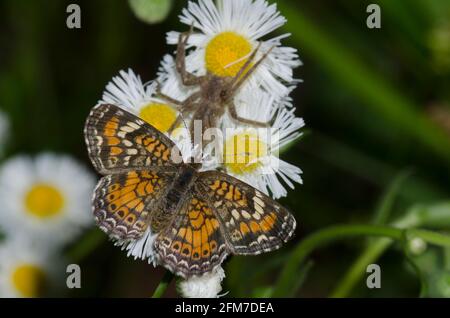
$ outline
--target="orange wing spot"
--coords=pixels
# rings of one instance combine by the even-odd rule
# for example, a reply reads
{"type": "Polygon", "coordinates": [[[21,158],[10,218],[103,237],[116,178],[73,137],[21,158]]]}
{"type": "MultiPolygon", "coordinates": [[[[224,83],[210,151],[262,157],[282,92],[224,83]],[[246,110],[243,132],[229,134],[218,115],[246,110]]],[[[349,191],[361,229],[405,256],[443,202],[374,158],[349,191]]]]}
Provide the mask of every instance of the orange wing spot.
{"type": "Polygon", "coordinates": [[[200,214],[200,210],[191,210],[189,213],[189,218],[192,219],[196,219],[198,218],[200,214]]]}
{"type": "Polygon", "coordinates": [[[179,253],[181,249],[182,244],[180,244],[182,243],[178,241],[174,241],[171,246],[171,249],[174,251],[179,253]]]}
{"type": "Polygon", "coordinates": [[[143,178],[152,179],[158,179],[158,176],[157,175],[152,173],[148,171],[142,171],[141,174],[143,178]]]}
{"type": "Polygon", "coordinates": [[[140,229],[144,229],[145,227],[145,223],[141,221],[137,221],[134,225],[138,228],[140,229]]]}
{"type": "Polygon", "coordinates": [[[261,231],[261,227],[254,221],[251,221],[250,224],[250,228],[253,233],[257,233],[257,232],[261,231]]]}
{"type": "Polygon", "coordinates": [[[214,215],[213,214],[211,208],[207,207],[205,207],[202,209],[204,214],[208,216],[214,215]]]}
{"type": "Polygon", "coordinates": [[[129,173],[128,171],[127,178],[130,179],[135,179],[139,178],[139,177],[138,173],[134,171],[130,171],[129,173]]]}
{"type": "Polygon", "coordinates": [[[130,192],[118,198],[117,200],[113,201],[113,203],[123,205],[121,204],[125,204],[132,200],[136,198],[136,194],[135,196],[134,192],[130,192]]]}
{"type": "Polygon", "coordinates": [[[240,204],[238,205],[242,207],[246,207],[248,206],[247,201],[247,200],[245,197],[243,198],[242,199],[237,201],[237,203],[240,204]]]}
{"type": "Polygon", "coordinates": [[[151,143],[153,143],[157,140],[155,138],[144,136],[139,136],[138,138],[137,136],[137,141],[140,141],[138,142],[145,144],[143,145],[147,146],[151,143]]]}
{"type": "Polygon", "coordinates": [[[126,223],[131,224],[135,222],[136,220],[136,216],[134,214],[130,214],[126,217],[125,221],[126,223]]]}
{"type": "Polygon", "coordinates": [[[136,187],[134,184],[130,184],[132,185],[126,185],[126,187],[123,187],[120,191],[120,196],[123,196],[129,192],[134,191],[136,187]]]}
{"type": "Polygon", "coordinates": [[[193,235],[192,230],[191,228],[187,228],[186,234],[185,237],[185,241],[191,244],[192,244],[193,240],[193,235]]]}
{"type": "Polygon", "coordinates": [[[249,233],[250,233],[250,230],[246,223],[242,222],[240,224],[240,231],[243,236],[244,236],[249,233]]]}
{"type": "Polygon", "coordinates": [[[207,218],[205,221],[205,224],[208,236],[210,236],[214,231],[213,227],[211,223],[210,219],[207,218]]]}
{"type": "Polygon", "coordinates": [[[214,229],[220,228],[219,227],[219,223],[217,219],[216,218],[212,218],[211,221],[211,223],[214,229]]]}
{"type": "Polygon", "coordinates": [[[235,188],[234,195],[234,200],[237,201],[241,199],[242,197],[242,193],[238,190],[239,189],[235,187],[234,190],[235,188]]]}
{"type": "Polygon", "coordinates": [[[195,247],[192,251],[192,259],[195,260],[199,260],[201,256],[201,247],[199,246],[197,247],[195,247]]]}
{"type": "Polygon", "coordinates": [[[118,209],[118,205],[114,203],[112,203],[108,205],[108,209],[110,212],[114,212],[118,209]]]}
{"type": "Polygon", "coordinates": [[[156,149],[156,151],[154,153],[155,156],[159,158],[162,156],[162,150],[163,152],[166,148],[164,144],[160,144],[156,149]]]}
{"type": "Polygon", "coordinates": [[[167,150],[163,152],[162,158],[164,161],[168,161],[169,159],[170,153],[170,149],[165,149],[167,150]]]}
{"type": "Polygon", "coordinates": [[[148,182],[149,181],[144,181],[146,182],[140,182],[136,189],[136,191],[139,196],[145,196],[147,194],[146,189],[145,189],[148,182]]]}
{"type": "Polygon", "coordinates": [[[116,135],[116,130],[110,129],[104,129],[104,130],[103,134],[107,137],[112,137],[116,135]]]}
{"type": "Polygon", "coordinates": [[[155,149],[155,148],[159,143],[159,141],[154,141],[156,142],[149,143],[147,147],[145,148],[151,153],[153,153],[155,149]]]}
{"type": "Polygon", "coordinates": [[[220,182],[221,181],[217,180],[209,187],[214,191],[217,190],[220,186],[220,182]]]}
{"type": "Polygon", "coordinates": [[[192,251],[192,246],[189,244],[184,243],[182,246],[181,250],[181,254],[187,257],[189,257],[191,255],[192,251]]]}
{"type": "Polygon", "coordinates": [[[148,183],[145,189],[147,194],[150,194],[154,192],[154,186],[150,183],[148,183]]]}
{"type": "Polygon", "coordinates": [[[193,228],[195,229],[199,229],[204,223],[204,218],[202,214],[199,214],[198,218],[196,219],[192,219],[191,217],[190,222],[193,228]]]}
{"type": "Polygon", "coordinates": [[[202,246],[202,257],[205,258],[209,258],[210,254],[211,256],[211,251],[209,245],[210,244],[207,244],[202,246]]]}
{"type": "Polygon", "coordinates": [[[182,238],[184,238],[186,234],[186,228],[180,228],[177,235],[182,238]]]}
{"type": "Polygon", "coordinates": [[[116,137],[109,137],[107,138],[108,142],[108,146],[115,146],[119,144],[120,143],[120,139],[119,139],[116,137]]]}
{"type": "Polygon", "coordinates": [[[212,252],[215,252],[217,248],[217,242],[214,240],[213,239],[210,243],[210,248],[212,252]]]}
{"type": "Polygon", "coordinates": [[[135,142],[138,144],[142,145],[143,143],[144,136],[136,136],[135,138],[135,142]]]}
{"type": "Polygon", "coordinates": [[[109,192],[111,192],[115,191],[119,189],[120,185],[116,183],[117,184],[110,185],[108,189],[109,192]]]}
{"type": "Polygon", "coordinates": [[[118,123],[114,121],[111,120],[107,122],[105,126],[106,129],[117,129],[118,127],[118,123]]]}
{"type": "Polygon", "coordinates": [[[145,206],[143,202],[141,201],[137,206],[135,209],[138,213],[141,213],[143,210],[145,206]]]}
{"type": "Polygon", "coordinates": [[[120,154],[124,151],[119,147],[111,147],[110,150],[110,155],[114,155],[115,156],[120,154]]]}
{"type": "Polygon", "coordinates": [[[138,198],[130,202],[126,205],[128,208],[133,209],[142,201],[140,198],[138,198]]]}
{"type": "Polygon", "coordinates": [[[201,245],[201,231],[199,230],[193,232],[193,246],[196,247],[201,245]]]}
{"type": "Polygon", "coordinates": [[[116,215],[120,218],[118,219],[123,219],[128,213],[128,209],[126,208],[121,208],[120,210],[116,212],[116,215]]]}
{"type": "Polygon", "coordinates": [[[129,212],[128,208],[124,207],[123,207],[119,209],[116,213],[117,216],[121,219],[125,218],[129,213],[129,212]]]}
{"type": "Polygon", "coordinates": [[[111,118],[110,121],[111,122],[119,123],[120,122],[118,117],[115,117],[115,116],[111,118]]]}
{"type": "Polygon", "coordinates": [[[206,226],[202,226],[201,230],[202,236],[202,245],[207,244],[208,242],[208,236],[209,238],[207,231],[206,226]]]}
{"type": "Polygon", "coordinates": [[[233,192],[234,186],[232,185],[230,185],[229,189],[225,196],[225,200],[226,199],[230,201],[234,200],[233,199],[233,192]]]}
{"type": "Polygon", "coordinates": [[[264,232],[267,232],[271,230],[274,226],[275,222],[277,218],[276,214],[272,212],[270,215],[266,215],[261,222],[261,227],[264,232]]]}

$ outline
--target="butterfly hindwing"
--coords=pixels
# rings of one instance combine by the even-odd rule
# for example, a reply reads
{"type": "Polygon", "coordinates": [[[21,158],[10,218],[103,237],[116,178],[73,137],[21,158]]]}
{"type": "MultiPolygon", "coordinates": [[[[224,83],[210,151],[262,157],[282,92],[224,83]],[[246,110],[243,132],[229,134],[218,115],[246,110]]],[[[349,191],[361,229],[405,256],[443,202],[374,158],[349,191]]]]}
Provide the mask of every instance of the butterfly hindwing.
{"type": "Polygon", "coordinates": [[[214,209],[220,222],[224,229],[224,235],[230,249],[234,254],[247,255],[254,255],[278,249],[281,245],[292,237],[296,226],[296,220],[290,212],[275,201],[263,193],[249,185],[229,175],[214,171],[200,173],[197,182],[203,186],[205,195],[207,195],[210,204],[214,209]]]}
{"type": "Polygon", "coordinates": [[[120,173],[128,169],[141,169],[152,166],[167,167],[174,165],[172,156],[179,153],[178,149],[170,139],[158,130],[132,114],[124,110],[117,106],[108,104],[102,104],[93,108],[85,124],[85,138],[88,148],[89,155],[94,166],[100,173],[105,175],[115,173],[120,173]]]}
{"type": "Polygon", "coordinates": [[[122,174],[110,175],[102,178],[99,182],[95,190],[93,201],[94,215],[97,225],[112,238],[123,240],[132,240],[137,239],[142,236],[148,226],[148,221],[152,208],[156,206],[165,197],[166,189],[170,186],[173,173],[163,173],[144,170],[142,171],[132,171],[122,174]]]}
{"type": "Polygon", "coordinates": [[[199,191],[196,191],[194,185],[192,195],[185,201],[182,208],[175,217],[171,225],[159,234],[155,242],[155,247],[162,264],[178,275],[188,277],[209,272],[222,263],[229,252],[220,229],[220,223],[209,204],[203,199],[199,191]]]}

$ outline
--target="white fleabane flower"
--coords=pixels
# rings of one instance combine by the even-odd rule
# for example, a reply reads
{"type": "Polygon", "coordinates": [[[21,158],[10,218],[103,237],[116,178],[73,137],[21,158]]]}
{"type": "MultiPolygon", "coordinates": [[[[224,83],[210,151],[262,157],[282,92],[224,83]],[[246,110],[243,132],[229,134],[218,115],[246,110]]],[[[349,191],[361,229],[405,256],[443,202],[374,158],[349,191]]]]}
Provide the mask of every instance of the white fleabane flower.
{"type": "MultiPolygon", "coordinates": [[[[252,65],[262,58],[264,54],[270,51],[268,55],[246,82],[243,88],[252,90],[261,87],[266,91],[278,97],[286,96],[289,92],[287,85],[293,81],[293,69],[301,64],[295,49],[282,46],[280,41],[290,34],[285,34],[262,42],[260,39],[285,24],[286,20],[278,11],[275,4],[270,5],[264,0],[218,0],[215,5],[212,0],[201,0],[197,3],[190,2],[180,17],[182,23],[195,27],[202,32],[192,34],[187,45],[195,49],[187,56],[186,64],[189,71],[199,75],[209,72],[220,77],[235,76],[245,63],[253,51],[260,45],[259,50],[252,65]]],[[[180,32],[168,32],[167,39],[168,44],[178,44],[180,32]]]]}
{"type": "MultiPolygon", "coordinates": [[[[139,117],[166,135],[176,120],[179,114],[175,106],[156,96],[158,83],[155,81],[144,84],[139,75],[137,75],[130,69],[127,71],[120,71],[118,76],[113,77],[112,81],[108,83],[99,104],[107,103],[116,105],[139,117]]],[[[171,74],[164,71],[165,64],[163,63],[159,76],[164,79],[162,90],[164,92],[171,91],[170,96],[175,99],[180,99],[185,96],[179,87],[171,74]]],[[[182,127],[181,122],[169,137],[177,144],[183,154],[191,148],[189,139],[182,127]]]]}
{"type": "Polygon", "coordinates": [[[71,240],[85,227],[91,225],[93,220],[91,212],[91,198],[94,185],[94,178],[88,171],[72,158],[68,156],[46,153],[40,155],[33,159],[26,156],[19,156],[11,159],[4,163],[0,170],[0,217],[2,230],[6,233],[7,237],[27,237],[34,242],[46,244],[53,246],[59,246],[71,240]]]}
{"type": "Polygon", "coordinates": [[[32,246],[24,240],[19,240],[8,240],[0,245],[0,298],[29,298],[46,296],[54,286],[60,275],[59,270],[58,261],[50,255],[41,247],[32,246]]]}
{"type": "Polygon", "coordinates": [[[161,90],[163,94],[167,95],[176,100],[182,102],[194,93],[196,89],[183,84],[180,77],[176,69],[174,56],[167,54],[163,58],[159,67],[157,80],[161,85],[161,90]]]}
{"type": "Polygon", "coordinates": [[[115,246],[120,246],[122,249],[127,251],[127,256],[135,259],[147,260],[149,264],[158,265],[156,252],[154,248],[154,243],[158,233],[154,234],[148,227],[142,237],[136,240],[119,240],[115,242],[115,246]]]}
{"type": "MultiPolygon", "coordinates": [[[[224,117],[222,125],[224,134],[218,146],[221,151],[213,158],[221,161],[228,174],[232,175],[253,186],[276,199],[287,195],[285,185],[294,188],[294,182],[302,184],[301,169],[280,159],[279,152],[284,146],[297,139],[301,134],[298,130],[304,126],[304,121],[294,115],[295,108],[287,108],[286,104],[290,100],[284,99],[274,107],[273,97],[268,94],[257,93],[253,96],[250,94],[240,100],[241,108],[240,116],[264,122],[268,122],[272,117],[273,125],[269,128],[257,128],[240,125],[228,116],[224,117]]],[[[206,148],[209,152],[212,146],[206,148]]],[[[215,164],[213,159],[211,164],[215,164]]]]}
{"type": "Polygon", "coordinates": [[[219,293],[223,290],[222,289],[221,283],[225,276],[224,270],[219,266],[211,272],[206,273],[201,276],[194,276],[185,280],[180,281],[178,284],[178,289],[181,295],[186,298],[215,298],[220,297],[219,293]]]}

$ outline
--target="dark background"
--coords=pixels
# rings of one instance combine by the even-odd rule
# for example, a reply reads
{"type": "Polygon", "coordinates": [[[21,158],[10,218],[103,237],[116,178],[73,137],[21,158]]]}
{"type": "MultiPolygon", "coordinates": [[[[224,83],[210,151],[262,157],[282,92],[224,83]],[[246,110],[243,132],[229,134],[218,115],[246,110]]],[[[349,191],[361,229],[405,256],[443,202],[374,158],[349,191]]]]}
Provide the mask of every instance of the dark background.
{"type": "MultiPolygon", "coordinates": [[[[368,29],[366,25],[366,6],[373,1],[338,0],[334,1],[280,1],[279,9],[290,20],[280,32],[289,32],[293,34],[284,44],[297,48],[304,65],[296,70],[296,77],[305,80],[292,94],[297,113],[307,121],[304,138],[283,154],[282,158],[302,168],[304,185],[297,187],[281,202],[293,211],[299,224],[295,239],[278,252],[256,257],[232,257],[225,267],[227,275],[224,288],[232,296],[260,296],[270,289],[295,246],[309,234],[334,224],[369,223],[393,180],[406,171],[410,172],[395,194],[395,201],[391,218],[402,215],[416,204],[430,204],[448,199],[450,182],[450,110],[449,106],[450,38],[450,2],[442,0],[419,0],[377,1],[382,10],[382,29],[368,29]]],[[[170,15],[162,24],[150,25],[137,20],[126,1],[60,1],[42,0],[28,1],[0,0],[0,108],[10,116],[12,129],[6,156],[22,153],[33,154],[48,150],[71,154],[89,166],[82,130],[86,116],[99,99],[106,83],[122,69],[130,67],[146,81],[154,79],[162,56],[174,50],[165,43],[166,31],[187,29],[176,19],[186,1],[177,1],[170,15]],[[82,29],[66,28],[66,5],[77,2],[81,8],[82,29]]],[[[83,288],[69,295],[75,296],[150,296],[161,278],[163,270],[128,258],[108,241],[102,240],[93,250],[82,257],[83,288]]],[[[327,296],[364,247],[366,239],[354,239],[335,243],[313,253],[314,264],[297,296],[310,297],[327,296]]],[[[415,297],[419,295],[420,281],[407,263],[400,248],[394,246],[377,261],[383,268],[383,289],[369,291],[362,280],[349,295],[360,297],[415,297]]],[[[174,296],[176,288],[172,285],[168,294],[174,296]]]]}

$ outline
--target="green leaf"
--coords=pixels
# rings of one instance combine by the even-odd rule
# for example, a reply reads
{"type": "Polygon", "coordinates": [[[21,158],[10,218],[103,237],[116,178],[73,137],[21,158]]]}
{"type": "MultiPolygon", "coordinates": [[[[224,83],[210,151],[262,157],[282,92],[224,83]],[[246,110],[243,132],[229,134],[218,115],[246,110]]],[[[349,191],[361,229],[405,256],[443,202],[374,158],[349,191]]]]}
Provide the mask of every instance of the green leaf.
{"type": "Polygon", "coordinates": [[[259,287],[254,290],[252,294],[252,298],[269,298],[272,293],[273,289],[274,288],[270,286],[267,286],[263,287],[259,287]]]}
{"type": "Polygon", "coordinates": [[[403,186],[407,178],[411,175],[410,169],[403,171],[397,175],[386,190],[381,199],[377,209],[376,209],[374,218],[373,223],[376,224],[386,224],[388,221],[391,213],[393,209],[394,204],[399,192],[403,186]]]}
{"type": "Polygon", "coordinates": [[[420,278],[421,286],[421,297],[450,297],[450,271],[446,262],[445,253],[448,253],[449,249],[444,249],[437,247],[429,247],[425,252],[419,255],[414,255],[411,253],[407,253],[410,262],[420,278]]]}
{"type": "Polygon", "coordinates": [[[161,22],[166,19],[173,5],[173,0],[129,0],[129,4],[132,10],[138,19],[144,22],[151,24],[155,24],[161,22]]]}
{"type": "Polygon", "coordinates": [[[421,113],[421,106],[417,104],[412,97],[400,91],[396,83],[389,80],[373,66],[365,62],[362,57],[352,51],[336,38],[334,30],[326,29],[302,10],[296,7],[296,1],[278,1],[278,7],[288,21],[285,27],[286,31],[292,34],[291,40],[296,44],[312,62],[321,65],[334,80],[353,93],[361,102],[361,107],[365,107],[377,116],[375,120],[380,120],[398,128],[412,137],[417,141],[426,146],[436,155],[440,156],[446,163],[450,163],[450,141],[443,129],[439,128],[428,118],[421,113]]]}

